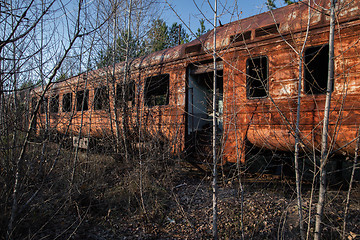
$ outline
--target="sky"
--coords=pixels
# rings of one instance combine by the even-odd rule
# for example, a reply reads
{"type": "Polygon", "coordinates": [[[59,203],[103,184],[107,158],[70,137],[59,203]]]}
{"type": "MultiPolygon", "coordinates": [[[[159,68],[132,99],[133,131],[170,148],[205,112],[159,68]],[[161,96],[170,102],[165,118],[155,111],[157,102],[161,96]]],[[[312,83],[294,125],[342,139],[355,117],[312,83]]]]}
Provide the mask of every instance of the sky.
{"type": "MultiPolygon", "coordinates": [[[[206,25],[207,29],[212,29],[214,14],[209,4],[210,3],[213,7],[216,0],[164,0],[167,7],[162,14],[161,17],[170,25],[175,22],[182,23],[184,26],[184,23],[190,27],[194,32],[199,26],[199,19],[207,17],[210,21],[206,21],[206,25]],[[201,11],[201,13],[198,9],[195,4],[196,3],[201,11]],[[174,13],[174,9],[179,16],[179,17],[174,13]],[[168,6],[170,3],[173,10],[168,6]],[[182,21],[178,18],[181,17],[182,21]]],[[[224,24],[261,13],[268,10],[265,4],[266,0],[218,0],[218,15],[220,20],[222,24],[224,24]]],[[[281,7],[284,1],[276,0],[275,3],[277,7],[281,7]]]]}

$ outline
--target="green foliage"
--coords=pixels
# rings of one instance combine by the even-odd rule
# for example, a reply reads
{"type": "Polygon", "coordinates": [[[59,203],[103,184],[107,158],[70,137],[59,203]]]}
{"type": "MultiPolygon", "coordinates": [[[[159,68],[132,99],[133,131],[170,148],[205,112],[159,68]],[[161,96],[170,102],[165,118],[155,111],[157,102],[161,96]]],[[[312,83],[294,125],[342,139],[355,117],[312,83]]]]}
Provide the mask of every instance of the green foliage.
{"type": "Polygon", "coordinates": [[[163,19],[157,19],[152,22],[150,31],[148,37],[148,50],[150,53],[162,50],[168,48],[172,47],[189,42],[191,40],[184,27],[176,22],[175,21],[169,28],[163,19]]]}
{"type": "MultiPolygon", "coordinates": [[[[270,10],[276,9],[277,7],[275,3],[275,0],[267,0],[266,3],[267,8],[270,10]]],[[[284,2],[286,5],[290,5],[298,1],[296,0],[284,0],[284,2]]]]}
{"type": "Polygon", "coordinates": [[[21,90],[26,89],[32,88],[34,85],[34,83],[30,80],[26,80],[22,82],[19,89],[21,90]]]}
{"type": "Polygon", "coordinates": [[[273,9],[277,8],[275,4],[275,1],[273,0],[267,0],[266,5],[269,10],[273,10],[273,9]]]}
{"type": "Polygon", "coordinates": [[[148,37],[147,44],[148,42],[148,52],[154,52],[162,50],[168,48],[172,47],[189,42],[191,40],[189,36],[186,32],[185,28],[183,28],[182,24],[174,23],[169,28],[163,19],[157,19],[152,22],[150,31],[148,37]],[[180,30],[180,35],[179,33],[180,30]]]}
{"type": "Polygon", "coordinates": [[[60,82],[65,80],[70,77],[68,75],[66,72],[61,72],[58,77],[57,77],[55,81],[58,82],[60,82]]]}
{"type": "MultiPolygon", "coordinates": [[[[119,62],[124,61],[126,57],[126,53],[128,34],[126,31],[122,31],[116,42],[115,62],[119,62]]],[[[130,31],[129,42],[128,46],[129,48],[128,57],[133,58],[141,56],[145,54],[146,52],[144,43],[135,38],[131,32],[130,31]]],[[[109,46],[106,50],[101,50],[98,58],[97,67],[99,68],[108,66],[112,64],[113,62],[114,57],[114,53],[113,46],[109,46]]]]}
{"type": "Polygon", "coordinates": [[[150,31],[148,37],[148,47],[149,52],[154,52],[162,50],[167,48],[170,46],[169,41],[170,43],[169,31],[168,27],[166,23],[163,19],[158,18],[153,21],[151,25],[150,31]]]}
{"type": "Polygon", "coordinates": [[[200,26],[197,30],[196,35],[197,39],[198,38],[202,35],[209,31],[210,30],[206,30],[205,25],[205,20],[203,19],[201,19],[199,20],[200,26]]]}
{"type": "Polygon", "coordinates": [[[179,24],[175,22],[176,23],[173,23],[169,30],[169,43],[170,47],[177,46],[175,45],[183,44],[189,42],[190,38],[188,34],[187,34],[185,30],[182,26],[182,24],[179,24]],[[180,40],[179,38],[180,36],[180,40]]]}
{"type": "MultiPolygon", "coordinates": [[[[132,58],[138,57],[150,53],[162,50],[168,48],[173,47],[179,44],[183,44],[189,42],[190,38],[186,31],[182,26],[182,25],[175,22],[169,27],[163,19],[158,18],[152,21],[150,29],[147,36],[146,40],[141,40],[134,37],[130,31],[129,42],[129,57],[132,58]],[[180,40],[179,37],[179,28],[180,30],[180,40]]],[[[120,62],[125,60],[126,54],[126,42],[128,38],[126,31],[122,31],[117,41],[115,56],[115,62],[120,62]]],[[[114,53],[113,46],[110,46],[105,49],[100,51],[98,58],[97,65],[98,68],[109,66],[113,63],[114,53]]]]}
{"type": "Polygon", "coordinates": [[[284,0],[285,4],[289,5],[294,3],[298,1],[286,0],[284,0]]]}

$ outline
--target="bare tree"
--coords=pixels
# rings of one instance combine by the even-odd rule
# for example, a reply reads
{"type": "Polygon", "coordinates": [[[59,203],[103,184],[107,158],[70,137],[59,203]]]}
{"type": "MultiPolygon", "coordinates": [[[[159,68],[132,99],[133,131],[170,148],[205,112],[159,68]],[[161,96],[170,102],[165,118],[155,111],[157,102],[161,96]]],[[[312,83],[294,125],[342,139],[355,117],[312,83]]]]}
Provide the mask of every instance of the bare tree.
{"type": "Polygon", "coordinates": [[[216,38],[217,16],[217,0],[215,0],[214,9],[214,24],[213,38],[214,43],[213,50],[214,75],[213,80],[213,99],[212,103],[213,109],[213,117],[212,122],[213,126],[212,129],[212,143],[213,165],[213,201],[213,238],[218,240],[217,217],[217,196],[217,177],[218,173],[217,170],[218,164],[216,147],[217,149],[217,140],[216,142],[217,134],[217,121],[216,117],[217,113],[217,100],[216,96],[217,80],[217,65],[216,61],[217,57],[216,50],[216,38]]]}
{"type": "Polygon", "coordinates": [[[331,102],[331,94],[333,90],[334,74],[334,45],[335,23],[335,8],[336,0],[332,0],[330,7],[330,20],[329,43],[329,54],[328,75],[326,96],[326,100],[324,112],[323,128],[322,135],[321,154],[319,170],[320,172],[320,182],[318,202],[317,207],[315,228],[315,232],[314,239],[319,240],[321,237],[321,228],[323,211],[325,199],[326,189],[326,174],[327,176],[326,167],[329,157],[328,140],[328,136],[329,118],[331,102]]]}
{"type": "MultiPolygon", "coordinates": [[[[91,29],[85,29],[82,22],[85,5],[83,1],[78,2],[77,11],[74,18],[71,18],[68,11],[64,5],[58,4],[54,1],[13,1],[1,3],[2,17],[1,22],[13,21],[10,25],[5,25],[0,43],[1,67],[6,66],[11,62],[16,63],[10,72],[1,72],[2,90],[6,89],[7,95],[1,90],[1,100],[5,101],[22,96],[22,102],[26,100],[26,93],[31,87],[31,78],[44,86],[37,101],[33,101],[29,119],[28,128],[21,133],[21,126],[9,129],[12,136],[19,136],[13,139],[12,157],[1,155],[7,158],[8,166],[6,178],[7,186],[9,193],[11,188],[12,195],[8,197],[6,201],[11,201],[11,207],[9,211],[6,235],[7,239],[15,238],[17,234],[14,232],[26,207],[35,199],[40,190],[44,186],[43,181],[33,193],[23,191],[28,187],[24,185],[29,173],[23,171],[30,166],[35,164],[32,159],[28,160],[29,154],[29,143],[32,136],[36,132],[35,127],[38,123],[37,114],[44,109],[46,117],[46,130],[49,123],[47,105],[47,92],[53,85],[58,75],[58,71],[70,52],[76,44],[78,38],[85,37],[94,32],[99,25],[91,29]],[[65,21],[62,27],[66,28],[66,24],[73,21],[75,30],[68,33],[68,39],[62,39],[64,46],[54,46],[52,41],[61,41],[57,32],[52,28],[54,23],[53,17],[60,19],[64,17],[65,21]],[[20,54],[15,54],[10,58],[3,58],[13,47],[20,54]],[[47,31],[54,34],[44,38],[45,24],[47,31]],[[53,54],[59,54],[57,58],[53,58],[53,54]],[[18,91],[21,85],[22,92],[18,91]],[[57,60],[52,62],[52,58],[57,60]],[[10,82],[12,77],[14,81],[10,82]]],[[[1,123],[1,136],[3,136],[3,130],[9,127],[10,115],[10,107],[6,112],[1,103],[2,112],[1,116],[5,121],[1,123]]],[[[42,148],[42,159],[40,163],[44,162],[45,146],[45,141],[42,148]]],[[[18,112],[20,118],[25,118],[24,112],[18,112]]],[[[21,103],[25,105],[31,101],[21,103]]],[[[37,174],[41,175],[40,169],[37,174]]]]}
{"type": "MultiPolygon", "coordinates": [[[[290,211],[299,227],[291,232],[303,239],[310,237],[312,219],[317,218],[317,234],[320,239],[321,214],[326,210],[322,204],[327,186],[320,185],[318,213],[314,218],[312,210],[317,170],[324,174],[343,119],[338,118],[338,126],[323,130],[323,140],[334,138],[322,147],[320,167],[316,161],[318,151],[315,136],[320,124],[316,122],[305,130],[302,119],[306,103],[312,98],[315,105],[321,102],[320,98],[306,90],[304,72],[309,70],[309,62],[306,58],[314,18],[321,16],[320,7],[309,2],[299,4],[304,14],[308,9],[308,16],[301,16],[302,28],[295,28],[299,22],[287,21],[285,28],[279,24],[279,11],[268,12],[267,24],[272,24],[272,29],[257,26],[248,31],[241,21],[224,27],[217,27],[218,20],[226,12],[236,15],[232,9],[225,8],[222,2],[216,0],[213,8],[214,22],[208,19],[199,6],[200,15],[214,27],[213,32],[198,37],[194,43],[159,52],[147,57],[136,58],[137,46],[133,42],[144,38],[149,28],[143,24],[148,6],[144,1],[131,0],[125,1],[116,0],[109,3],[79,1],[74,12],[66,3],[29,1],[14,7],[8,4],[4,21],[11,22],[4,35],[0,55],[1,80],[0,107],[0,160],[1,168],[0,183],[4,182],[5,186],[0,195],[6,204],[0,204],[5,214],[0,220],[7,225],[6,233],[8,239],[24,237],[38,238],[49,222],[74,210],[74,218],[67,219],[60,232],[49,234],[58,238],[75,236],[87,217],[99,213],[117,234],[119,215],[124,210],[136,218],[137,224],[150,228],[177,221],[170,218],[180,212],[178,226],[182,220],[195,232],[195,223],[189,212],[195,193],[188,199],[179,197],[177,190],[187,184],[172,185],[173,163],[182,160],[183,156],[179,154],[187,125],[184,115],[191,118],[190,95],[190,89],[201,81],[207,86],[200,89],[199,95],[207,106],[200,110],[205,114],[199,118],[204,124],[204,129],[190,128],[192,134],[202,131],[206,134],[206,147],[197,151],[205,154],[203,164],[212,171],[212,190],[208,186],[203,192],[211,203],[206,206],[206,214],[213,213],[205,228],[212,228],[212,238],[227,237],[227,229],[234,229],[244,239],[254,237],[259,230],[269,231],[267,217],[259,216],[253,224],[247,217],[249,212],[256,212],[258,206],[250,210],[252,186],[242,182],[243,172],[259,166],[260,173],[254,174],[257,178],[267,177],[265,173],[273,168],[279,149],[293,156],[296,181],[295,194],[275,206],[270,204],[271,209],[279,209],[278,238],[286,238],[286,225],[290,211]],[[304,173],[303,154],[315,168],[311,196],[302,193],[301,181],[304,173]],[[234,180],[239,184],[235,200],[241,208],[223,206],[228,203],[219,192],[234,180]],[[54,208],[38,228],[20,228],[23,222],[31,222],[33,212],[54,208]],[[66,140],[89,138],[96,149],[81,150],[79,141],[74,146],[74,151],[67,147],[66,140]],[[219,178],[220,166],[227,157],[236,162],[236,172],[221,172],[223,178],[219,178]],[[98,53],[104,49],[109,52],[107,65],[99,69],[98,53]],[[57,114],[52,114],[51,105],[56,96],[63,109],[57,114]],[[26,127],[11,118],[22,119],[18,114],[28,113],[29,123],[26,127]],[[171,59],[172,50],[182,56],[176,64],[170,61],[164,63],[160,58],[171,59]],[[187,51],[189,46],[195,46],[202,53],[182,55],[179,49],[187,51]],[[19,29],[26,35],[15,41],[6,41],[9,33],[14,39],[19,29]],[[26,99],[19,90],[33,87],[38,86],[26,99]],[[22,14],[27,4],[38,7],[29,9],[34,15],[22,14]],[[171,199],[176,201],[177,213],[169,208],[171,199]],[[39,83],[19,86],[27,78],[39,83]],[[56,135],[60,139],[56,146],[48,140],[56,135]],[[37,23],[32,31],[25,33],[33,21],[37,23]],[[287,57],[281,60],[274,55],[279,52],[287,57]],[[236,221],[229,217],[227,210],[233,211],[236,221]],[[273,66],[268,73],[261,69],[265,66],[273,66]],[[46,139],[40,138],[42,130],[46,130],[46,139]],[[113,165],[102,164],[106,157],[113,165]],[[128,99],[130,84],[133,95],[128,99]],[[101,102],[95,99],[103,93],[101,102]],[[258,166],[253,166],[254,160],[259,160],[258,166]],[[206,72],[192,73],[207,68],[206,72]],[[44,34],[49,27],[51,35],[44,34]],[[62,35],[64,29],[66,38],[58,38],[62,35]],[[60,19],[65,23],[56,26],[60,19]],[[259,89],[258,96],[251,95],[259,89]],[[224,115],[224,125],[219,126],[224,115]],[[256,80],[258,85],[248,84],[256,80]],[[222,103],[226,112],[222,115],[222,103]],[[305,237],[306,224],[309,231],[305,237]],[[308,218],[303,216],[308,210],[308,218]]],[[[357,150],[344,213],[343,238],[350,225],[346,216],[350,211],[350,195],[357,162],[357,150]]],[[[341,147],[349,149],[358,141],[358,136],[341,147]]],[[[314,107],[317,115],[322,116],[320,107],[314,107]]],[[[328,97],[327,112],[330,108],[331,96],[328,97]]],[[[319,44],[325,44],[328,38],[322,38],[319,44]]],[[[325,114],[324,127],[329,123],[325,114]]],[[[230,233],[230,238],[241,237],[230,233]]],[[[189,25],[182,21],[183,25],[190,30],[189,25]]],[[[260,205],[265,215],[267,209],[260,205]]],[[[287,20],[294,16],[289,13],[287,20]]]]}

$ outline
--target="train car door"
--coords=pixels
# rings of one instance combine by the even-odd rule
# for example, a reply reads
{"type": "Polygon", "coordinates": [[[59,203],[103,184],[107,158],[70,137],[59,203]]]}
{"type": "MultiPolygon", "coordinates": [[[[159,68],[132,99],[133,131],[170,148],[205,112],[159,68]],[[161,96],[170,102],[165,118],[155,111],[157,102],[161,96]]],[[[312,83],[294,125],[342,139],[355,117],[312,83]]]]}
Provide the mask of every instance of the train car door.
{"type": "MultiPolygon", "coordinates": [[[[212,124],[213,114],[212,107],[213,81],[214,75],[213,62],[190,65],[187,70],[187,80],[186,123],[186,142],[185,146],[189,157],[198,161],[205,162],[211,159],[212,155],[211,146],[212,148],[212,124]]],[[[217,121],[217,134],[219,139],[221,138],[223,127],[223,66],[222,62],[218,62],[217,67],[217,84],[216,88],[217,100],[217,111],[216,115],[217,121]]]]}

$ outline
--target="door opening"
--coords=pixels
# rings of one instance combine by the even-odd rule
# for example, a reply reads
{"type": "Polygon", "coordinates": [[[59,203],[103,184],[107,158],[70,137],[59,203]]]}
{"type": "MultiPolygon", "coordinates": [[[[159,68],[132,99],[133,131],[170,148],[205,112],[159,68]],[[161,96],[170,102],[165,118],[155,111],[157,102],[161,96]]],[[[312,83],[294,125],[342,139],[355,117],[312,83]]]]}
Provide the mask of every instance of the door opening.
{"type": "MultiPolygon", "coordinates": [[[[210,63],[208,68],[203,65],[201,67],[189,67],[188,72],[187,97],[187,113],[186,136],[186,147],[189,157],[198,160],[196,161],[206,162],[212,158],[212,146],[213,102],[213,82],[214,72],[212,69],[210,63]]],[[[221,65],[217,71],[216,102],[216,120],[218,144],[221,138],[223,129],[223,75],[222,64],[218,64],[221,65]]]]}

